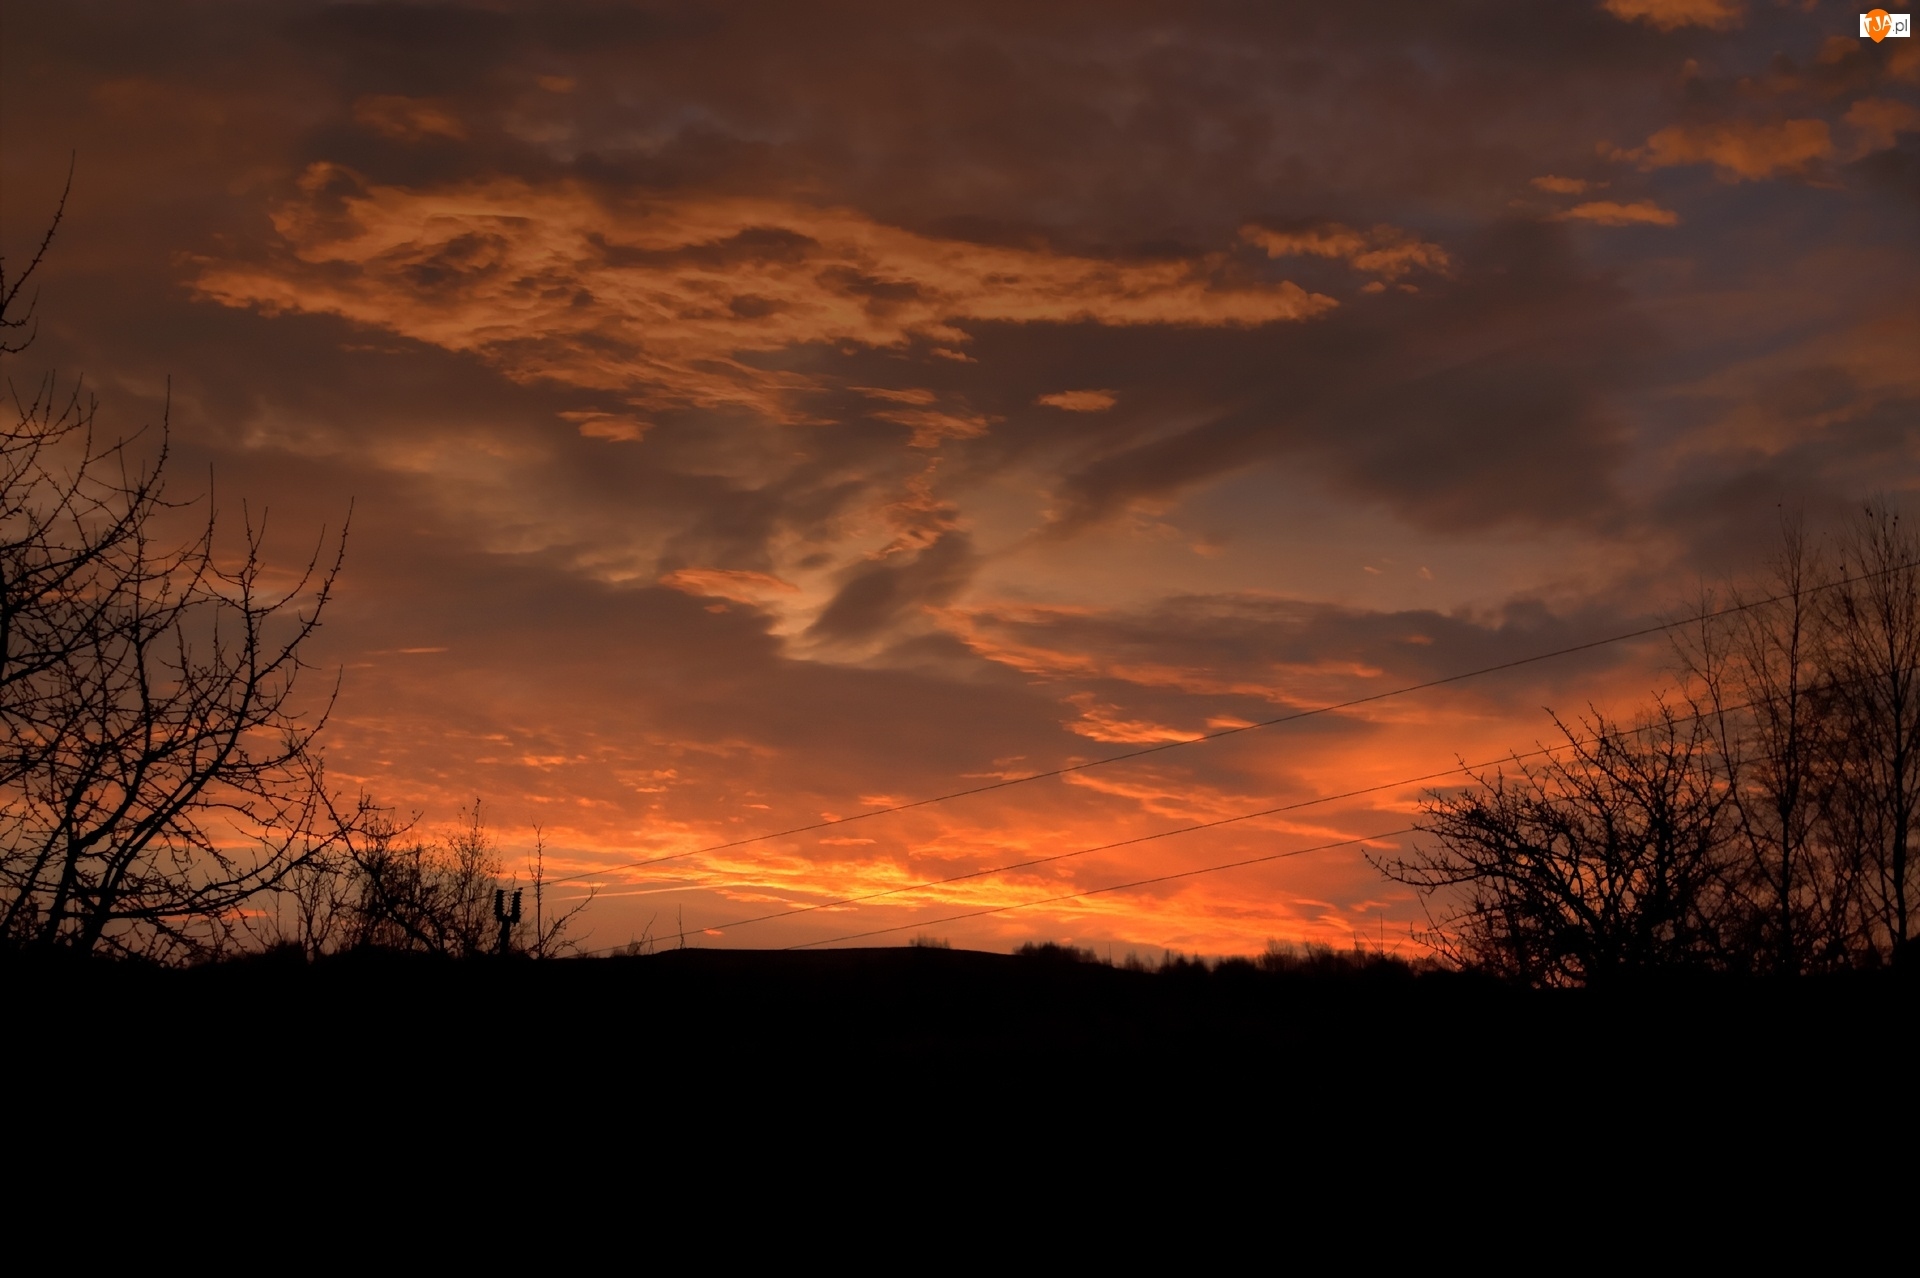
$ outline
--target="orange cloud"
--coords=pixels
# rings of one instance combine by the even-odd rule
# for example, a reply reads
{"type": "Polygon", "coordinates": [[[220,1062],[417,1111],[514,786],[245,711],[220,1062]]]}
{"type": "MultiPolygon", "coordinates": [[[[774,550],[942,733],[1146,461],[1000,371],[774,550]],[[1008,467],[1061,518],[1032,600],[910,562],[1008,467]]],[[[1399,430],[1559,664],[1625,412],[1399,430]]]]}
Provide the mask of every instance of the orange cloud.
{"type": "Polygon", "coordinates": [[[1585,221],[1608,226],[1641,225],[1676,226],[1680,220],[1678,214],[1645,200],[1626,204],[1610,201],[1598,201],[1579,204],[1557,215],[1557,220],[1585,221]]]}
{"type": "Polygon", "coordinates": [[[464,125],[450,110],[432,101],[396,95],[367,95],[355,101],[353,112],[356,122],[388,138],[404,141],[418,141],[433,137],[461,140],[468,136],[464,125]]]}
{"type": "Polygon", "coordinates": [[[1143,719],[1125,718],[1119,708],[1101,702],[1091,693],[1078,693],[1065,699],[1079,710],[1079,717],[1065,726],[1076,734],[1100,742],[1138,744],[1193,740],[1202,734],[1195,731],[1171,727],[1143,719]]]}
{"type": "Polygon", "coordinates": [[[908,427],[912,432],[910,446],[921,448],[934,448],[945,440],[972,438],[985,434],[990,429],[991,419],[980,414],[946,412],[927,409],[897,409],[873,413],[873,417],[908,427]]]}
{"type": "MultiPolygon", "coordinates": [[[[746,406],[785,422],[805,419],[790,403],[792,392],[816,387],[807,375],[759,367],[742,356],[814,343],[900,349],[920,339],[950,348],[968,341],[964,321],[1242,327],[1310,319],[1338,305],[1293,284],[1228,285],[1216,279],[1225,257],[1126,262],[936,238],[882,224],[859,212],[774,199],[686,195],[607,202],[574,184],[539,186],[505,178],[430,191],[367,185],[344,169],[322,163],[302,177],[301,196],[273,216],[290,255],[268,263],[203,262],[196,284],[200,296],[229,306],[333,314],[454,351],[478,353],[520,381],[546,380],[615,393],[634,406],[746,406]]],[[[985,424],[957,418],[907,422],[921,433],[976,434],[985,424]]]]}
{"type": "Polygon", "coordinates": [[[1049,406],[1072,412],[1097,412],[1112,408],[1117,401],[1113,393],[1103,390],[1076,390],[1059,392],[1039,396],[1035,402],[1041,405],[1049,406]]]}
{"type": "Polygon", "coordinates": [[[939,398],[934,391],[923,388],[884,388],[860,386],[850,388],[877,400],[906,406],[873,412],[873,418],[906,426],[912,430],[911,447],[935,448],[944,440],[976,437],[987,432],[993,420],[984,415],[963,411],[942,411],[932,407],[939,398]]]}
{"type": "Polygon", "coordinates": [[[1722,30],[1740,26],[1744,18],[1744,7],[1738,0],[1605,0],[1601,8],[1623,20],[1645,22],[1663,31],[1693,26],[1722,30]]]}
{"type": "Polygon", "coordinates": [[[920,406],[931,405],[937,401],[937,395],[933,390],[922,388],[887,388],[856,386],[851,389],[872,397],[892,402],[920,406]]]}
{"type": "Polygon", "coordinates": [[[1599,186],[1605,186],[1605,183],[1594,183],[1586,180],[1552,175],[1543,175],[1532,179],[1531,184],[1537,189],[1554,194],[1577,195],[1599,186]]]}
{"type": "Polygon", "coordinates": [[[1832,157],[1833,147],[1828,122],[1818,119],[1794,119],[1770,123],[1734,121],[1705,125],[1668,127],[1652,135],[1642,149],[1615,153],[1619,158],[1637,160],[1644,170],[1702,163],[1713,164],[1725,180],[1756,180],[1802,172],[1812,163],[1832,157]]]}
{"type": "Polygon", "coordinates": [[[1906,102],[1891,99],[1867,98],[1852,103],[1844,118],[1857,133],[1856,154],[1863,155],[1895,146],[1898,133],[1920,131],[1920,109],[1906,102]]]}
{"type": "Polygon", "coordinates": [[[624,415],[588,410],[562,411],[559,415],[562,419],[574,422],[582,436],[619,441],[636,441],[644,436],[648,424],[624,415]]]}
{"type": "Polygon", "coordinates": [[[722,598],[745,603],[759,603],[767,594],[792,593],[799,591],[797,586],[774,575],[753,571],[710,568],[683,568],[660,577],[659,584],[691,595],[722,598]]]}
{"type": "Polygon", "coordinates": [[[1437,245],[1421,241],[1409,232],[1390,226],[1377,226],[1366,232],[1336,223],[1300,230],[1274,230],[1253,223],[1241,228],[1241,238],[1262,247],[1270,258],[1307,255],[1338,259],[1363,272],[1393,280],[1415,269],[1443,271],[1449,267],[1449,256],[1437,245]]]}

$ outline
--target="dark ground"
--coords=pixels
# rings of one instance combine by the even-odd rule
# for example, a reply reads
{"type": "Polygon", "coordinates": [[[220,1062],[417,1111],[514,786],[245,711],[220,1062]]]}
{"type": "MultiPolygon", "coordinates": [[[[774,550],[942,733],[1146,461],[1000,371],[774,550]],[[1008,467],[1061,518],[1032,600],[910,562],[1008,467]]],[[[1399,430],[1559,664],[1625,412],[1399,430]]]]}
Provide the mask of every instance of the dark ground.
{"type": "Polygon", "coordinates": [[[695,949],[634,958],[456,963],[390,955],[254,959],[179,971],[110,964],[0,964],[6,1137],[88,1184],[100,1166],[165,1169],[156,1191],[193,1201],[201,1169],[242,1174],[240,1191],[275,1200],[324,1182],[326,1210],[392,1213],[418,1193],[452,1194],[461,1229],[484,1233],[501,1186],[524,1184],[563,1217],[586,1195],[611,1219],[646,1209],[646,1229],[731,1247],[730,1231],[663,1219],[666,1198],[841,1201],[856,1182],[909,1222],[921,1197],[972,1205],[1009,1227],[1043,1209],[1062,1247],[1077,1236],[1063,1203],[1101,1214],[1104,1245],[1125,1250],[1130,1220],[1207,1220],[1230,1205],[1234,1229],[1258,1236],[1273,1210],[1308,1232],[1335,1227],[1311,1203],[1342,1202],[1364,1236],[1379,1224],[1492,1246],[1516,1212],[1549,1231],[1604,1202],[1637,1230],[1658,1231],[1684,1204],[1697,1230],[1721,1229],[1707,1205],[1734,1200],[1756,1242],[1771,1221],[1768,1193],[1843,1216],[1899,1190],[1911,1138],[1915,981],[1903,972],[1780,983],[1704,980],[1549,993],[1391,964],[1328,963],[1278,974],[1239,964],[1131,971],[1061,956],[913,949],[771,952],[695,949]]]}
{"type": "Polygon", "coordinates": [[[1608,990],[1528,991],[1446,972],[1416,973],[1399,964],[1338,962],[1280,974],[1241,964],[1132,971],[1055,954],[1025,955],[905,948],[799,952],[687,949],[638,958],[454,963],[394,955],[346,955],[311,964],[274,956],[180,971],[107,964],[0,966],[16,1067],[36,1060],[82,1070],[115,1059],[181,1063],[265,1055],[334,1073],[402,1059],[430,1069],[457,1063],[591,1085],[612,1072],[701,1083],[736,1074],[988,1078],[1070,1064],[1094,1084],[1149,1073],[1230,1080],[1310,1078],[1344,1087],[1373,1084],[1418,1095],[1436,1083],[1464,1093],[1590,1084],[1614,1095],[1705,1087],[1733,1099],[1757,1079],[1793,1072],[1801,1088],[1871,1076],[1890,1053],[1906,1060],[1920,982],[1893,972],[1777,983],[1715,979],[1651,982],[1608,990]]]}
{"type": "Polygon", "coordinates": [[[1387,964],[1328,963],[1278,974],[1245,964],[1132,971],[1052,956],[893,948],[794,953],[694,949],[638,958],[454,963],[389,955],[255,959],[181,971],[98,964],[0,964],[6,1129],[14,1166],[47,1170],[21,1199],[70,1204],[104,1192],[191,1239],[243,1217],[275,1256],[372,1231],[365,1256],[389,1256],[397,1238],[444,1261],[443,1238],[487,1248],[542,1238],[547,1262],[622,1268],[676,1246],[740,1267],[757,1246],[823,1263],[997,1270],[1040,1238],[1059,1263],[1085,1267],[1089,1247],[1131,1269],[1156,1245],[1174,1272],[1238,1270],[1282,1255],[1375,1256],[1396,1237],[1420,1256],[1554,1273],[1588,1255],[1729,1261],[1728,1239],[1764,1261],[1788,1235],[1837,1264],[1830,1240],[1875,1238],[1907,1210],[1915,981],[1896,972],[1777,984],[1707,980],[1547,993],[1387,964]]]}

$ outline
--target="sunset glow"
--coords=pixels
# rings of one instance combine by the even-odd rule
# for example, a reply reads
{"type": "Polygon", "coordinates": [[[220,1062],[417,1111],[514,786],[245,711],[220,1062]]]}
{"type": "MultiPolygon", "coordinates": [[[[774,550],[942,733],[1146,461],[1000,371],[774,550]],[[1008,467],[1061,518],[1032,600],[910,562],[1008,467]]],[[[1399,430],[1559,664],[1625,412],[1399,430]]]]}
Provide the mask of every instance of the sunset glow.
{"type": "Polygon", "coordinates": [[[1418,950],[1421,904],[1366,859],[1408,844],[1423,793],[1553,738],[1553,716],[1632,712],[1672,683],[1669,641],[1656,634],[1300,718],[1296,715],[1645,628],[1763,565],[1787,511],[1819,525],[1920,484],[1920,49],[1858,38],[1854,10],[1733,0],[1587,0],[1547,6],[336,4],[88,4],[7,7],[3,237],[9,263],[38,241],[73,156],[74,180],[26,366],[87,375],[107,429],[130,434],[170,409],[175,472],[229,511],[271,509],[271,557],[296,564],[352,511],[345,574],[311,658],[342,681],[324,746],[332,778],[438,830],[476,799],[514,872],[540,837],[588,946],[902,944],[920,932],[981,949],[1052,939],[1111,952],[1252,953],[1272,939],[1418,950]],[[1300,855],[1036,906],[1028,903],[1298,850],[1300,855]]]}

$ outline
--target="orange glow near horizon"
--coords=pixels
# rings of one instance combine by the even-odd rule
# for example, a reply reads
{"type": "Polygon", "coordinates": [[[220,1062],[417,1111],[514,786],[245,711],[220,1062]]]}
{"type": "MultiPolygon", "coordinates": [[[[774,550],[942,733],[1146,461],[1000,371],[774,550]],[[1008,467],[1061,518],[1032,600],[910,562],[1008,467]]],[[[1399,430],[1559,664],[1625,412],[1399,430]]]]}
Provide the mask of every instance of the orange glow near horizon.
{"type": "MultiPolygon", "coordinates": [[[[467,785],[445,784],[413,760],[385,759],[340,777],[383,795],[401,789],[443,813],[480,796],[511,870],[538,833],[548,845],[548,873],[571,880],[555,889],[555,901],[573,903],[592,885],[596,940],[617,945],[608,928],[663,936],[684,925],[740,945],[786,945],[889,928],[896,944],[928,929],[957,944],[1003,949],[1033,939],[1214,954],[1255,952],[1271,940],[1348,945],[1360,940],[1418,953],[1409,931],[1427,925],[1410,893],[1381,881],[1363,855],[1405,846],[1401,836],[1133,890],[935,926],[938,919],[1403,829],[1417,819],[1419,799],[1429,789],[1467,782],[1458,764],[1486,765],[1557,740],[1542,716],[1523,716],[1469,692],[1435,690],[1339,716],[1333,740],[1321,739],[1306,760],[1298,724],[1275,726],[1147,757],[784,837],[762,838],[771,831],[851,816],[1148,744],[1192,738],[1208,728],[1110,733],[1088,720],[1078,693],[1064,698],[1062,726],[1092,748],[1059,759],[999,759],[989,769],[936,779],[925,792],[840,793],[832,806],[803,806],[771,783],[724,795],[743,776],[778,778],[782,760],[715,743],[677,751],[685,765],[651,771],[620,767],[621,741],[547,753],[503,739],[459,769],[467,785]],[[1101,851],[1085,851],[1284,805],[1295,810],[1101,851]],[[1023,861],[1058,857],[1048,864],[923,888],[914,885],[1023,861]],[[515,795],[531,818],[507,823],[491,795],[515,795]],[[732,930],[727,923],[802,907],[824,907],[732,930]],[[1222,754],[1239,779],[1230,785],[1205,776],[1222,754]],[[1322,798],[1383,786],[1391,788],[1325,803],[1322,798]],[[874,893],[896,894],[844,906],[834,902],[874,893]]],[[[1644,703],[1647,681],[1631,666],[1583,684],[1580,703],[1631,711],[1644,703]]],[[[348,767],[362,757],[358,721],[340,725],[333,749],[348,767]]],[[[1366,695],[1384,682],[1377,671],[1348,675],[1347,695],[1366,695]]],[[[549,740],[574,735],[554,724],[549,740]]]]}

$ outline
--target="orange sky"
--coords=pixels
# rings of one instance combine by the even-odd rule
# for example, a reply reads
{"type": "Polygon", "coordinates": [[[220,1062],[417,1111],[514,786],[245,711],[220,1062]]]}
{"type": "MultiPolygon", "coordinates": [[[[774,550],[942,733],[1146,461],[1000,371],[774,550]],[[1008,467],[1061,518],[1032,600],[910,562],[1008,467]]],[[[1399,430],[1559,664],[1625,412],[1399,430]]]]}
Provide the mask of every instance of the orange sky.
{"type": "Polygon", "coordinates": [[[634,869],[614,868],[1287,714],[1632,629],[1760,562],[1783,509],[1826,523],[1862,498],[1916,485],[1920,49],[1859,40],[1850,8],[1759,0],[1623,0],[1559,5],[826,5],[5,4],[1,239],[15,260],[77,154],[74,198],[43,288],[41,341],[14,369],[85,371],[113,424],[154,420],[170,379],[180,475],[212,474],[223,505],[270,505],[284,554],[354,505],[347,577],[316,654],[345,679],[326,747],[335,777],[439,828],[477,795],[511,865],[542,828],[554,869],[597,891],[580,924],[594,946],[684,930],[701,945],[787,945],[893,928],[991,949],[1040,938],[1137,951],[1247,952],[1272,939],[1409,943],[1422,909],[1351,846],[1070,902],[941,924],[946,916],[1406,828],[1423,784],[744,928],[721,924],[1415,777],[1547,739],[1547,710],[1629,712],[1667,682],[1656,639],[902,813],[634,869]]]}

